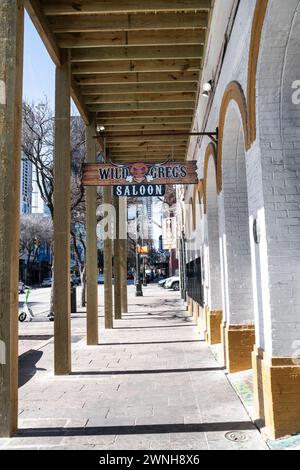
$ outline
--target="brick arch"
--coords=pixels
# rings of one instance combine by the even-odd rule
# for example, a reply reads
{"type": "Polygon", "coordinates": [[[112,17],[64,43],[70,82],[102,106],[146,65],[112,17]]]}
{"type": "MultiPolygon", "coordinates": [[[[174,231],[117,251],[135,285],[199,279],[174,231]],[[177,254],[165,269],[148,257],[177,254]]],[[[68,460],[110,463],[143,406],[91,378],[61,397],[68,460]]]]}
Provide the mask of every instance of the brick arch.
{"type": "MultiPolygon", "coordinates": [[[[189,216],[192,223],[191,226],[192,226],[192,230],[195,231],[196,227],[196,220],[195,203],[195,199],[193,194],[193,198],[192,196],[189,201],[190,206],[189,211],[189,216]]],[[[195,192],[194,193],[195,195],[195,192]]]]}
{"type": "MultiPolygon", "coordinates": [[[[207,211],[207,186],[208,166],[210,158],[213,158],[215,166],[216,172],[216,177],[217,175],[217,151],[216,146],[212,143],[210,143],[207,148],[206,151],[204,161],[204,172],[203,193],[203,198],[204,212],[206,215],[207,211]]],[[[217,178],[216,180],[216,188],[218,187],[217,178]]]]}
{"type": "Polygon", "coordinates": [[[202,181],[199,181],[198,185],[196,185],[194,186],[193,197],[193,205],[195,225],[196,227],[197,209],[197,202],[199,203],[200,209],[201,212],[201,207],[203,195],[203,186],[202,181]],[[197,200],[197,195],[198,197],[198,202],[197,200]]]}
{"type": "Polygon", "coordinates": [[[204,196],[204,187],[203,180],[200,180],[198,184],[198,188],[199,202],[201,203],[202,200],[204,196]]]}
{"type": "Polygon", "coordinates": [[[262,32],[268,6],[269,0],[257,0],[252,26],[251,39],[249,52],[248,69],[247,99],[249,116],[248,128],[249,136],[249,146],[251,146],[256,139],[256,85],[258,61],[260,49],[262,32]]]}
{"type": "Polygon", "coordinates": [[[241,86],[238,82],[234,81],[227,86],[224,94],[220,110],[219,119],[219,137],[217,159],[217,189],[219,194],[222,189],[222,165],[223,143],[224,129],[226,122],[226,116],[228,107],[231,101],[235,101],[239,109],[240,114],[242,122],[243,130],[244,134],[245,150],[249,150],[250,146],[249,136],[248,129],[248,115],[246,99],[243,90],[241,86]]]}
{"type": "MultiPolygon", "coordinates": [[[[193,195],[193,221],[194,231],[196,228],[196,219],[197,213],[196,215],[197,202],[197,194],[199,198],[199,195],[197,186],[195,184],[194,188],[193,195]]],[[[198,198],[198,202],[199,200],[198,198]]]]}

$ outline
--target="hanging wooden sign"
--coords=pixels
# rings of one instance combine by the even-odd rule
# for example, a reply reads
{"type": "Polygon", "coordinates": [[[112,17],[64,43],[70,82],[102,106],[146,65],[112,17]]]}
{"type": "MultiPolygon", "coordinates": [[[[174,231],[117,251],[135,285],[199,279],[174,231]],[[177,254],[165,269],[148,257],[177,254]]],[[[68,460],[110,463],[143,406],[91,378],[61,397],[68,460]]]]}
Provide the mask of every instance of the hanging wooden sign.
{"type": "Polygon", "coordinates": [[[129,184],[127,185],[119,185],[113,187],[113,195],[119,197],[147,197],[160,196],[164,196],[166,192],[166,185],[159,185],[147,184],[135,185],[129,184]]]}
{"type": "Polygon", "coordinates": [[[184,163],[176,162],[170,162],[159,164],[140,163],[116,164],[88,164],[84,165],[83,178],[83,185],[88,186],[112,186],[145,185],[149,184],[153,185],[178,184],[198,184],[197,167],[196,161],[189,161],[184,163]]]}

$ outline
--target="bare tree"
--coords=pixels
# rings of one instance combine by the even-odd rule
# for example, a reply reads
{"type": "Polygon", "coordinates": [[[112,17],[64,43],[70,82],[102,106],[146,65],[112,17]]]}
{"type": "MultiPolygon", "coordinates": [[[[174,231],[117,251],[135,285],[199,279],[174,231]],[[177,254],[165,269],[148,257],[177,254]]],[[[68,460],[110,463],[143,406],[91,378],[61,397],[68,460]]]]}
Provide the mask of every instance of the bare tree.
{"type": "Polygon", "coordinates": [[[29,277],[31,269],[37,260],[39,251],[39,247],[46,245],[50,247],[52,240],[52,224],[51,219],[40,216],[26,215],[22,215],[20,222],[20,241],[19,248],[20,256],[25,257],[25,283],[29,285],[29,277]]]}
{"type": "MultiPolygon", "coordinates": [[[[41,197],[45,204],[49,209],[53,221],[54,211],[53,197],[54,187],[54,163],[53,159],[54,149],[54,119],[52,111],[47,100],[36,103],[23,103],[23,117],[22,150],[23,154],[33,165],[36,171],[36,178],[38,187],[41,197]]],[[[85,127],[81,118],[76,116],[71,119],[71,197],[70,205],[71,209],[72,225],[71,235],[76,256],[78,253],[78,239],[76,222],[73,221],[74,216],[78,210],[81,214],[81,218],[85,218],[85,195],[84,188],[81,182],[82,170],[85,157],[85,127]]],[[[85,263],[85,259],[79,263],[81,274],[84,270],[85,263]]],[[[53,295],[51,294],[50,314],[53,314],[53,295]]]]}

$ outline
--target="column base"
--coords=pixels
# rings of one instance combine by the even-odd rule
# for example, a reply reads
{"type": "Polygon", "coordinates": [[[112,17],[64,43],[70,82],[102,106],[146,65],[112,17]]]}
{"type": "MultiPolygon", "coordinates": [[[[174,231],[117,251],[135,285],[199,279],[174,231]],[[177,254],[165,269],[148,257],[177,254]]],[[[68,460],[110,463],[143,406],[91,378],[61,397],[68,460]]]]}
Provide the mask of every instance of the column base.
{"type": "Polygon", "coordinates": [[[226,336],[225,331],[226,333],[226,325],[227,325],[226,321],[223,320],[221,323],[220,328],[220,333],[222,346],[223,354],[223,359],[225,367],[226,367],[226,339],[225,341],[226,336]]]}
{"type": "Polygon", "coordinates": [[[233,373],[238,372],[252,368],[252,353],[255,342],[255,329],[254,325],[229,325],[227,324],[224,331],[225,355],[225,364],[229,373],[233,373]]]}
{"type": "Polygon", "coordinates": [[[195,301],[193,301],[193,306],[192,310],[193,320],[194,321],[197,323],[199,315],[199,307],[200,307],[198,303],[195,301]]]}
{"type": "Polygon", "coordinates": [[[293,434],[300,433],[300,364],[295,363],[295,359],[291,358],[269,358],[262,351],[255,348],[252,356],[254,364],[254,382],[256,410],[259,416],[265,423],[268,432],[272,438],[276,439],[293,434]]]}
{"type": "Polygon", "coordinates": [[[193,312],[193,300],[189,297],[187,297],[187,310],[191,315],[193,312]]]}
{"type": "Polygon", "coordinates": [[[263,350],[259,348],[255,345],[252,354],[253,383],[253,387],[255,407],[257,418],[258,418],[264,421],[265,417],[264,412],[264,407],[263,384],[262,368],[263,356],[263,350]]]}
{"type": "Polygon", "coordinates": [[[208,322],[209,308],[206,304],[204,307],[204,312],[203,310],[204,315],[203,320],[203,331],[204,339],[207,343],[208,341],[208,322]]]}
{"type": "Polygon", "coordinates": [[[205,308],[199,305],[199,314],[197,322],[197,328],[198,332],[201,336],[202,341],[204,338],[206,326],[205,325],[205,308]]]}
{"type": "Polygon", "coordinates": [[[217,310],[211,311],[207,308],[206,319],[206,327],[205,338],[208,344],[212,345],[221,343],[221,327],[223,315],[222,311],[217,310]]]}

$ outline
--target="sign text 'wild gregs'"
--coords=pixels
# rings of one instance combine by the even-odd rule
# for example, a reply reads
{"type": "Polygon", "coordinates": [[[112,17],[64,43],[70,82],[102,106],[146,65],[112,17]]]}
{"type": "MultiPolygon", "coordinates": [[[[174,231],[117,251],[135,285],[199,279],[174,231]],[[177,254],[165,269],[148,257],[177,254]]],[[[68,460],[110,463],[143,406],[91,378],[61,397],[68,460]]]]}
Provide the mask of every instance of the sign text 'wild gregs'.
{"type": "Polygon", "coordinates": [[[184,163],[172,162],[160,164],[139,163],[117,164],[87,164],[84,166],[83,179],[84,186],[112,186],[146,184],[156,184],[160,185],[169,184],[198,184],[197,169],[196,161],[190,161],[184,163]]]}

